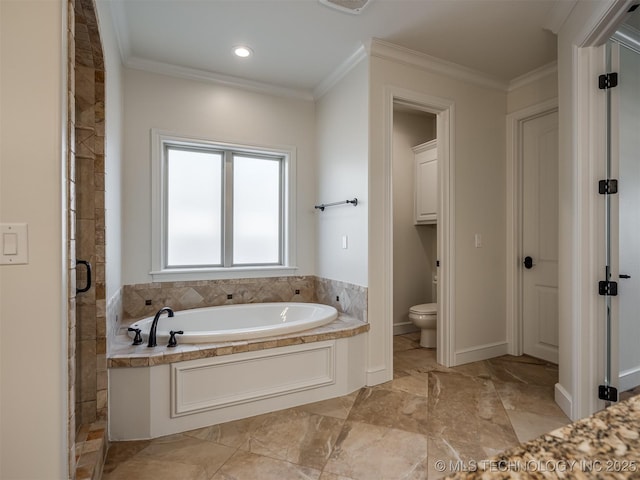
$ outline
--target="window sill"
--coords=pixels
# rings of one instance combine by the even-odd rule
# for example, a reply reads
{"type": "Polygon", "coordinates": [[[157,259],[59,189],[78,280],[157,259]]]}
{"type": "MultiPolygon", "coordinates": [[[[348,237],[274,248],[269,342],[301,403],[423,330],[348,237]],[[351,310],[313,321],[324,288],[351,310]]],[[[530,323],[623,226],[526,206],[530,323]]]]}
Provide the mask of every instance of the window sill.
{"type": "Polygon", "coordinates": [[[289,266],[268,266],[266,267],[242,267],[220,268],[193,268],[171,269],[149,272],[154,282],[188,281],[234,279],[243,278],[277,277],[280,276],[293,276],[299,267],[289,266]]]}

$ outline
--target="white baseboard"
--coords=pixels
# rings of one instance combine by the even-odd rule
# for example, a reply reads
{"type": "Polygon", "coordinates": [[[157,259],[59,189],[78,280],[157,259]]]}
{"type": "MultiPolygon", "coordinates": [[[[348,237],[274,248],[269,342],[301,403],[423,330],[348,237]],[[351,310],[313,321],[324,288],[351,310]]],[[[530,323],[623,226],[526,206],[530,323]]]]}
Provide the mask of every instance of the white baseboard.
{"type": "Polygon", "coordinates": [[[635,367],[635,368],[620,372],[619,377],[619,391],[622,392],[629,390],[639,385],[640,385],[640,366],[635,367]]]}
{"type": "Polygon", "coordinates": [[[572,414],[572,396],[560,383],[556,383],[554,388],[555,393],[554,397],[555,401],[564,413],[571,419],[573,419],[572,414]]]}
{"type": "Polygon", "coordinates": [[[419,331],[419,328],[415,326],[412,322],[404,322],[400,323],[393,324],[393,335],[400,335],[419,331]]]}
{"type": "Polygon", "coordinates": [[[489,344],[481,345],[465,349],[455,351],[455,365],[460,365],[477,361],[485,360],[507,354],[509,345],[506,341],[502,342],[497,342],[489,344]]]}
{"type": "Polygon", "coordinates": [[[366,386],[373,386],[381,384],[389,381],[393,379],[393,374],[389,368],[383,367],[376,368],[367,370],[366,375],[366,386]]]}

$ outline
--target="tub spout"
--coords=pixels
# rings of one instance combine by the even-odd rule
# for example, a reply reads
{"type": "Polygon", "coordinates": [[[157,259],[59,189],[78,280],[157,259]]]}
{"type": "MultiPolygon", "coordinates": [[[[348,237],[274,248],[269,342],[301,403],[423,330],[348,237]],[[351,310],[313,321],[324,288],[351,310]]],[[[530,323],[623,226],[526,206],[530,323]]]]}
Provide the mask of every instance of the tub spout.
{"type": "Polygon", "coordinates": [[[148,347],[153,347],[157,346],[156,336],[157,326],[159,319],[163,312],[167,312],[169,317],[174,317],[174,313],[172,309],[168,307],[162,307],[156,314],[153,320],[149,333],[148,343],[148,347]]]}

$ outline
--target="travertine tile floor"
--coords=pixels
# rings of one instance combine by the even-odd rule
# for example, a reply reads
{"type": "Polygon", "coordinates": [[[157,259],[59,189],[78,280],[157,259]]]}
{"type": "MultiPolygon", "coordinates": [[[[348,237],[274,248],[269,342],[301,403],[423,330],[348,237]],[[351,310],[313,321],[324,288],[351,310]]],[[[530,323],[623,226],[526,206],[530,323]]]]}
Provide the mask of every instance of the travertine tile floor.
{"type": "Polygon", "coordinates": [[[554,384],[557,380],[557,366],[527,356],[517,357],[506,356],[453,368],[440,367],[435,360],[435,351],[418,347],[419,333],[394,337],[394,381],[371,388],[364,388],[347,396],[148,441],[118,442],[111,444],[103,476],[103,480],[160,480],[169,479],[192,480],[271,480],[306,479],[335,480],[416,479],[437,478],[448,472],[436,471],[436,460],[444,460],[446,465],[480,460],[568,423],[568,419],[553,401],[554,384]]]}

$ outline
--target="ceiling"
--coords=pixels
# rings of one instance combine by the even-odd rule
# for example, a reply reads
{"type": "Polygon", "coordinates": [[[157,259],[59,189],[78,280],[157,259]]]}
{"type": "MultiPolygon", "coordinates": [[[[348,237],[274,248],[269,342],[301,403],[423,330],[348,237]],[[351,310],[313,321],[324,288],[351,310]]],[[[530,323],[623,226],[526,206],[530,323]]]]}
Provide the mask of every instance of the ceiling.
{"type": "Polygon", "coordinates": [[[111,4],[119,44],[124,64],[131,67],[196,73],[200,76],[274,86],[296,92],[312,94],[317,87],[374,38],[471,68],[505,83],[515,78],[554,61],[556,57],[556,36],[545,28],[558,5],[569,0],[371,0],[358,16],[327,7],[316,0],[98,0],[111,4]],[[242,59],[232,56],[232,47],[239,44],[248,45],[255,52],[250,58],[242,59]]]}

